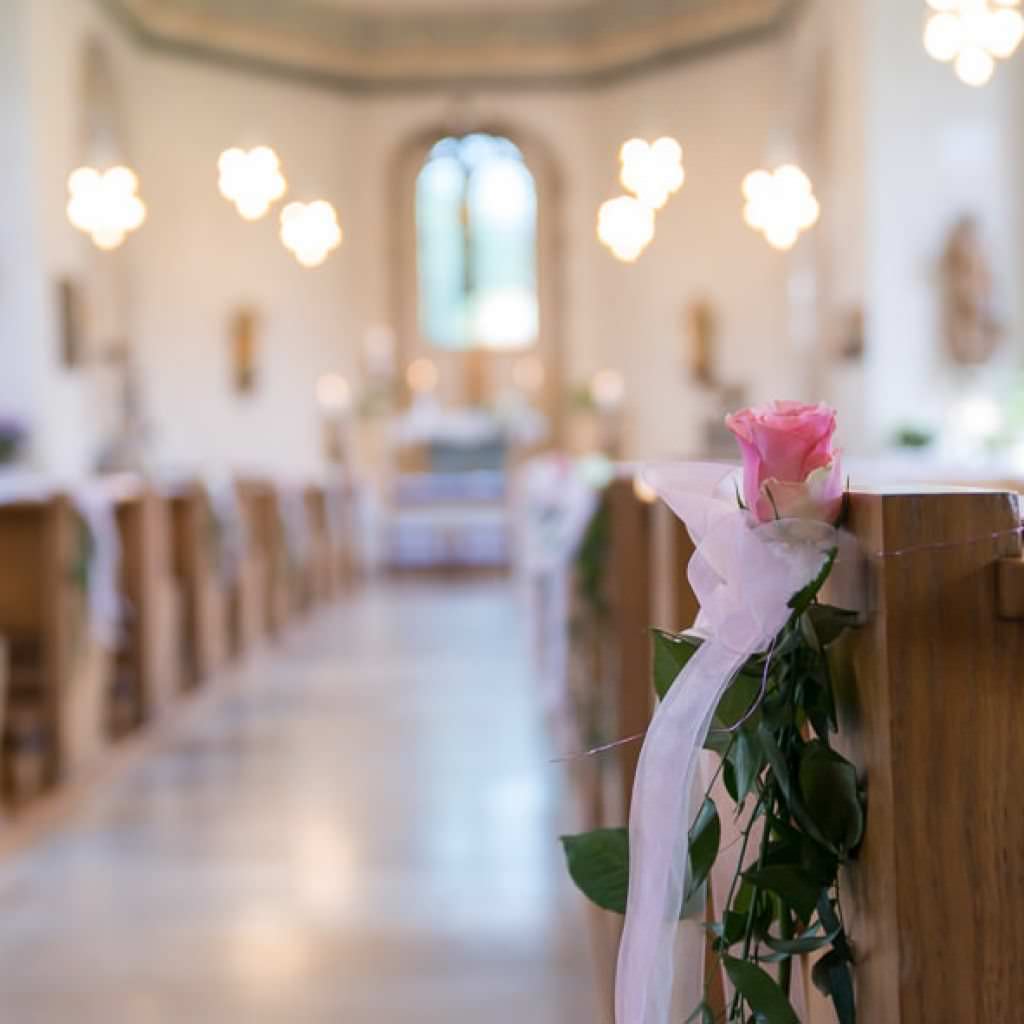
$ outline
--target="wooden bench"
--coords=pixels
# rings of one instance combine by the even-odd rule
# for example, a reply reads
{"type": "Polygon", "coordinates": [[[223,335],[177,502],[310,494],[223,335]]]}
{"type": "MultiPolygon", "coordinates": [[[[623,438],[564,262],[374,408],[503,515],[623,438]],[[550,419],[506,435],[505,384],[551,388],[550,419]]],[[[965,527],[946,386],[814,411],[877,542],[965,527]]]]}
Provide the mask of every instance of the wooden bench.
{"type": "Polygon", "coordinates": [[[9,800],[17,805],[89,767],[103,747],[106,732],[105,705],[110,676],[110,658],[90,628],[87,595],[90,542],[87,530],[68,496],[58,495],[47,499],[17,501],[0,505],[0,632],[6,639],[9,671],[5,710],[3,757],[3,788],[9,800]]]}
{"type": "Polygon", "coordinates": [[[123,612],[115,658],[108,724],[113,737],[123,735],[162,715],[182,688],[181,646],[179,642],[183,627],[180,592],[174,578],[172,559],[171,513],[166,500],[141,480],[119,480],[111,493],[121,548],[119,579],[123,612]]]}
{"type": "Polygon", "coordinates": [[[288,565],[288,554],[276,488],[264,479],[241,479],[238,486],[255,558],[262,566],[263,583],[261,596],[262,620],[269,636],[280,637],[293,613],[293,604],[288,565]]]}
{"type": "Polygon", "coordinates": [[[173,563],[182,598],[183,629],[181,634],[184,687],[191,688],[198,686],[226,664],[228,655],[228,605],[226,592],[220,570],[217,546],[217,525],[207,492],[199,482],[190,482],[172,490],[169,499],[171,508],[173,563]]]}
{"type": "MultiPolygon", "coordinates": [[[[1018,921],[1024,901],[1024,815],[1019,810],[1018,783],[1024,772],[1024,681],[1024,624],[1007,590],[1022,573],[1018,496],[984,491],[948,493],[923,489],[920,493],[853,494],[849,525],[867,556],[868,624],[847,635],[837,657],[841,746],[860,768],[868,789],[868,820],[863,848],[846,881],[851,934],[857,950],[856,979],[859,1019],[890,1024],[981,1024],[1019,1019],[1024,993],[1024,939],[1018,921]]],[[[829,1007],[815,1007],[813,1024],[829,1022],[829,1007]]]]}
{"type": "Polygon", "coordinates": [[[228,583],[229,619],[229,646],[232,657],[240,657],[256,648],[268,631],[268,582],[269,570],[266,551],[259,541],[259,522],[258,511],[245,484],[236,481],[233,485],[236,513],[239,517],[243,551],[234,576],[228,583]]]}

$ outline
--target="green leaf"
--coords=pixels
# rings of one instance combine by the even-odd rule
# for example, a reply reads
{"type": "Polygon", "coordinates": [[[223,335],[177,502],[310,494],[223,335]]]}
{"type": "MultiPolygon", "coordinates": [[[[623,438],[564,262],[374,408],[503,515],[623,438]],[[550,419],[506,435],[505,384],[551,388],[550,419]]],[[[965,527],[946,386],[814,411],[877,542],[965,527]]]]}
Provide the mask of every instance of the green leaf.
{"type": "Polygon", "coordinates": [[[806,610],[819,645],[823,648],[833,643],[844,631],[857,625],[860,617],[857,612],[825,604],[813,604],[806,610]]]}
{"type": "MultiPolygon", "coordinates": [[[[752,675],[742,671],[735,678],[720,698],[714,717],[714,728],[723,729],[732,729],[750,713],[761,692],[762,686],[762,674],[752,675]]],[[[755,729],[759,718],[759,712],[754,712],[744,725],[755,729]]]]}
{"type": "Polygon", "coordinates": [[[701,641],[696,638],[690,638],[683,634],[675,635],[656,629],[652,631],[653,657],[653,680],[656,693],[659,699],[663,699],[680,673],[699,648],[701,641]]]}
{"type": "Polygon", "coordinates": [[[745,939],[747,925],[747,913],[730,910],[725,913],[723,920],[709,923],[705,927],[718,941],[717,949],[724,950],[745,939]]]}
{"type": "Polygon", "coordinates": [[[822,933],[817,925],[799,936],[789,940],[778,938],[767,933],[760,935],[761,940],[770,948],[787,956],[799,956],[808,954],[823,948],[831,943],[839,931],[822,933]]]}
{"type": "Polygon", "coordinates": [[[803,804],[799,792],[794,789],[788,766],[770,730],[763,722],[758,731],[759,740],[769,765],[791,815],[812,839],[829,849],[839,852],[825,835],[821,831],[803,804]]]}
{"type": "Polygon", "coordinates": [[[765,1024],[799,1024],[799,1020],[783,990],[771,976],[755,964],[726,955],[721,959],[730,980],[756,1014],[764,1018],[765,1024]]]}
{"type": "Polygon", "coordinates": [[[842,854],[856,848],[862,838],[864,825],[864,814],[855,768],[849,761],[819,741],[815,741],[806,745],[800,758],[799,782],[802,799],[807,811],[830,844],[842,854]]]}
{"type": "Polygon", "coordinates": [[[742,803],[752,790],[763,765],[763,756],[756,735],[740,728],[736,735],[736,741],[731,755],[734,768],[736,793],[734,798],[737,803],[742,803]]]}
{"type": "Polygon", "coordinates": [[[721,825],[715,802],[708,798],[704,802],[689,832],[690,871],[686,897],[686,903],[694,896],[706,880],[718,855],[721,835],[721,825]]]}
{"type": "Polygon", "coordinates": [[[856,1012],[852,979],[848,961],[838,950],[833,949],[818,960],[812,968],[812,981],[821,992],[832,999],[839,1024],[856,1024],[856,1012]]]}
{"type": "Polygon", "coordinates": [[[706,1002],[703,1001],[686,1020],[683,1024],[716,1024],[714,1013],[711,1008],[706,1002]]]}
{"type": "Polygon", "coordinates": [[[597,830],[574,836],[563,836],[561,840],[566,855],[569,874],[576,885],[591,902],[604,909],[620,914],[625,914],[629,872],[628,834],[625,828],[597,830]]]}
{"type": "Polygon", "coordinates": [[[838,547],[832,547],[826,554],[825,560],[817,576],[809,583],[792,597],[788,603],[788,607],[792,609],[796,618],[802,615],[810,606],[828,578],[830,574],[838,553],[838,547]]]}
{"type": "Polygon", "coordinates": [[[822,887],[796,866],[777,864],[744,872],[743,877],[757,887],[773,893],[794,909],[803,922],[809,921],[817,903],[822,887]]]}

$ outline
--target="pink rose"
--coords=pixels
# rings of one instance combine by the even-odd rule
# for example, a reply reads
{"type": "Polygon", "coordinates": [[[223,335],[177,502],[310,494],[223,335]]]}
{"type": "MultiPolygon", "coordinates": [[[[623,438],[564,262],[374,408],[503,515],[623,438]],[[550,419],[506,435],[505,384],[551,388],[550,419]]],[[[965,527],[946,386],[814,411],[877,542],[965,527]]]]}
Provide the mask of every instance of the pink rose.
{"type": "Polygon", "coordinates": [[[743,485],[744,501],[760,523],[780,518],[801,518],[835,522],[841,509],[843,489],[839,452],[833,449],[832,440],[836,425],[836,411],[824,404],[811,405],[788,401],[777,401],[770,406],[747,409],[726,417],[726,425],[736,435],[742,451],[744,476],[743,485]]]}

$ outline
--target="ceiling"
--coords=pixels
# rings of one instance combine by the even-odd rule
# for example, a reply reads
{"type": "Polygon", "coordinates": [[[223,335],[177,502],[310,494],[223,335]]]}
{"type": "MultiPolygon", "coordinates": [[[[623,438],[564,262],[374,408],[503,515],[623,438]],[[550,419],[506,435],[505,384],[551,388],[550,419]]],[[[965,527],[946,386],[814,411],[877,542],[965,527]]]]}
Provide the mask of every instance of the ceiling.
{"type": "Polygon", "coordinates": [[[145,44],[198,57],[299,76],[354,91],[492,84],[512,86],[597,84],[715,48],[757,37],[776,29],[798,0],[102,0],[145,44]]]}

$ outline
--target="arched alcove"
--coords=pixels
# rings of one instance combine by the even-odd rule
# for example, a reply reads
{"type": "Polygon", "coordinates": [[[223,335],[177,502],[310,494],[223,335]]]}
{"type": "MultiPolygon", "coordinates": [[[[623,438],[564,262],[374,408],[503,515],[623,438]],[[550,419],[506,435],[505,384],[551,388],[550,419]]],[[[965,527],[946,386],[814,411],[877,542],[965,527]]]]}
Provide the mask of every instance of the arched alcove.
{"type": "Polygon", "coordinates": [[[475,121],[472,125],[440,121],[421,129],[399,146],[393,161],[389,192],[391,228],[390,233],[389,276],[391,284],[391,318],[396,331],[398,363],[403,368],[417,357],[428,356],[441,370],[441,396],[456,403],[480,398],[471,382],[484,375],[497,385],[514,373],[514,364],[528,354],[539,358],[544,368],[543,384],[535,400],[550,421],[552,439],[560,438],[565,389],[563,326],[563,284],[560,258],[561,190],[558,169],[547,145],[531,132],[516,125],[489,121],[475,121]],[[474,137],[496,140],[499,145],[507,141],[519,156],[532,182],[536,205],[535,236],[535,336],[529,344],[478,344],[467,334],[466,343],[446,346],[431,338],[420,314],[421,283],[418,262],[417,193],[422,174],[438,144],[451,139],[454,143],[474,137]]]}

